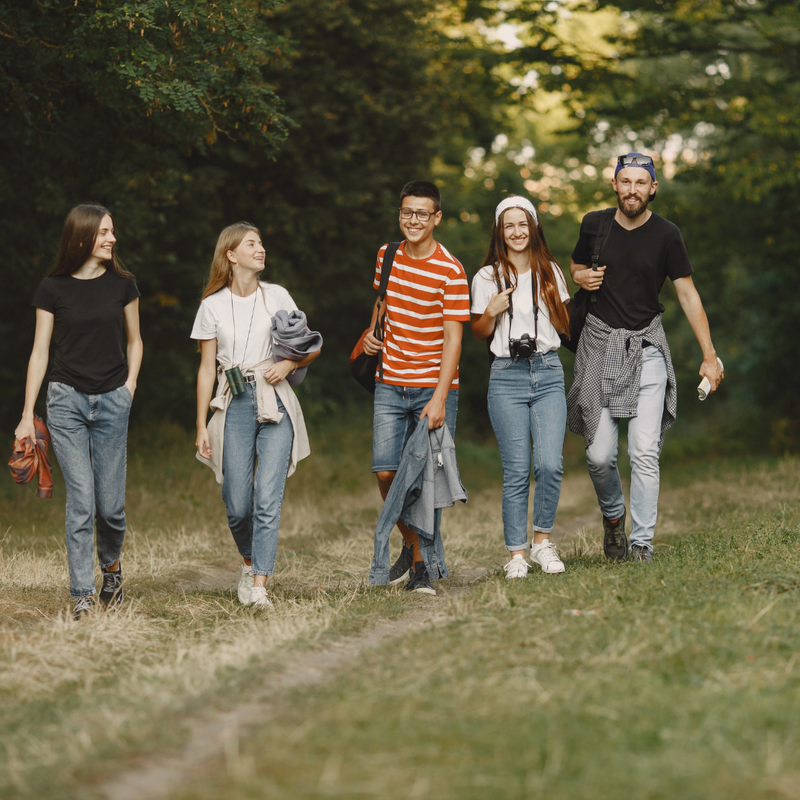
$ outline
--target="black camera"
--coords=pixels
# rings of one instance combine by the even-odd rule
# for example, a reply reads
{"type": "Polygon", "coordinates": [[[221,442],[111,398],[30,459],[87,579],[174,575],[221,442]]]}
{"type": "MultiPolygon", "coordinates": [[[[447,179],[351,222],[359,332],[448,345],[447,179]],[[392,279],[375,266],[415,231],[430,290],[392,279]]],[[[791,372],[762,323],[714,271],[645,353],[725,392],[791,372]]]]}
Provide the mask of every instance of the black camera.
{"type": "Polygon", "coordinates": [[[535,338],[531,339],[528,333],[523,333],[519,339],[515,339],[509,338],[509,345],[510,357],[514,360],[530,358],[536,351],[536,347],[537,343],[535,338]]]}

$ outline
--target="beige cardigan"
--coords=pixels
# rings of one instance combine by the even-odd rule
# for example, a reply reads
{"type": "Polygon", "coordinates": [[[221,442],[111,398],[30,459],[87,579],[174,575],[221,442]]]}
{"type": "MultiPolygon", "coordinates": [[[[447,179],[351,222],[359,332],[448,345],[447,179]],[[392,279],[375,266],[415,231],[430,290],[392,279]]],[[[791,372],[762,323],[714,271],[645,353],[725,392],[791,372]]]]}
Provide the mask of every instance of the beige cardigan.
{"type": "MultiPolygon", "coordinates": [[[[292,422],[294,434],[287,477],[295,471],[298,462],[310,455],[310,445],[301,406],[290,385],[284,380],[273,386],[263,376],[264,371],[275,362],[270,358],[250,367],[242,368],[243,375],[256,378],[258,421],[276,423],[281,421],[283,415],[278,408],[276,397],[281,401],[292,422]]],[[[225,421],[227,409],[233,397],[224,371],[234,366],[219,364],[217,371],[217,392],[210,405],[214,413],[208,425],[209,442],[213,455],[207,459],[196,453],[197,459],[212,469],[219,484],[223,484],[223,456],[225,421]]]]}

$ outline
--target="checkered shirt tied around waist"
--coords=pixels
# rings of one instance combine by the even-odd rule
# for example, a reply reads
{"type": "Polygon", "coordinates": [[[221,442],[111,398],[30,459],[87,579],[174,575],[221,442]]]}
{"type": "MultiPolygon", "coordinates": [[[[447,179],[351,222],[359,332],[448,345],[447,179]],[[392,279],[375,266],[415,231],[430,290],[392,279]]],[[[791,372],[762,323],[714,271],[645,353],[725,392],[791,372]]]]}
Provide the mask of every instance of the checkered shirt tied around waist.
{"type": "Polygon", "coordinates": [[[637,409],[642,367],[642,340],[658,348],[664,356],[667,369],[667,384],[659,447],[663,445],[664,433],[675,423],[677,410],[677,386],[669,348],[660,315],[656,315],[645,329],[638,331],[612,328],[592,314],[588,314],[580,339],[576,355],[573,384],[567,398],[569,430],[585,437],[586,448],[592,444],[600,421],[602,409],[607,407],[614,418],[634,418],[639,414],[637,409]]]}

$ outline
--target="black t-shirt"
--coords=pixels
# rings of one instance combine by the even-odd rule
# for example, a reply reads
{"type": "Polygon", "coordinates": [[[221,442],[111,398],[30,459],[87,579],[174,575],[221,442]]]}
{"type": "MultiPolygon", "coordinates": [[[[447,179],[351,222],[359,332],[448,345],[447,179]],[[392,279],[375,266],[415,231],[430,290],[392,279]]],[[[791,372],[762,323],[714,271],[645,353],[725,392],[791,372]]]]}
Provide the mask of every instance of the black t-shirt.
{"type": "Polygon", "coordinates": [[[124,307],[141,295],[135,281],[119,277],[111,268],[102,275],[92,280],[81,280],[68,275],[45,278],[36,291],[32,305],[54,314],[55,354],[49,380],[69,385],[84,394],[101,394],[117,389],[126,382],[128,371],[126,352],[127,346],[124,323],[124,307]]]}
{"type": "MultiPolygon", "coordinates": [[[[693,272],[680,231],[677,226],[653,212],[647,222],[632,230],[627,230],[614,220],[608,237],[600,255],[599,266],[607,265],[601,288],[596,292],[597,302],[591,305],[589,311],[611,327],[632,330],[643,330],[660,311],[658,296],[667,276],[673,281],[688,276],[693,272]]],[[[572,254],[574,263],[590,266],[594,240],[603,212],[592,212],[583,217],[579,239],[572,254]]]]}

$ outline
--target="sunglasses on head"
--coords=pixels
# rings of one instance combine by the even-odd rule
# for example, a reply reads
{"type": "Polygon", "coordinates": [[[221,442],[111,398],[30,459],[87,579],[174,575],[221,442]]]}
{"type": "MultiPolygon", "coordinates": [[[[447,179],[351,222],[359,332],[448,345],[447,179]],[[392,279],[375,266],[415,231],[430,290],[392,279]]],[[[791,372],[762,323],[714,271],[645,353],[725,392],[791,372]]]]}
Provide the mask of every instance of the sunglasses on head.
{"type": "Polygon", "coordinates": [[[652,158],[647,156],[631,155],[618,156],[618,164],[624,167],[635,165],[643,167],[650,166],[653,162],[652,158]]]}

